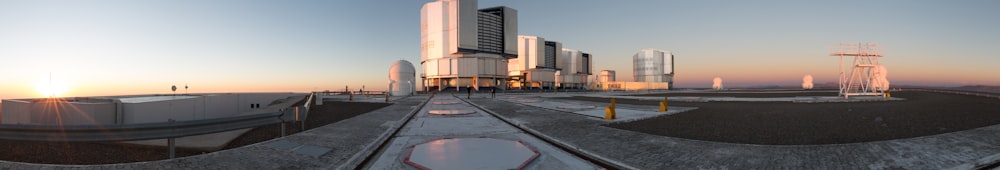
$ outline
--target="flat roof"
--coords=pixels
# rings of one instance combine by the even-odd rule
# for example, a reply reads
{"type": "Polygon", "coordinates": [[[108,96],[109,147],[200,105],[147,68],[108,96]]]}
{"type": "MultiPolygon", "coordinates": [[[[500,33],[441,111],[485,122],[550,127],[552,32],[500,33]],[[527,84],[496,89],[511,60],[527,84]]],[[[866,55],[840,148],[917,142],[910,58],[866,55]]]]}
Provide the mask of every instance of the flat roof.
{"type": "Polygon", "coordinates": [[[171,100],[184,99],[197,98],[201,96],[142,96],[140,97],[135,97],[117,98],[123,103],[139,103],[154,102],[171,100]]]}

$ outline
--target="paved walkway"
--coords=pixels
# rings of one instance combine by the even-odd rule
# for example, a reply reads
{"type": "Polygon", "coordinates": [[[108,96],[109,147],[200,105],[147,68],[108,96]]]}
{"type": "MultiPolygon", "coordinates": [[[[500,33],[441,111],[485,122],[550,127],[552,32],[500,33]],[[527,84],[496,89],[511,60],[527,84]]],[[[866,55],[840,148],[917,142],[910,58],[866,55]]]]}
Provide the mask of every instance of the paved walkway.
{"type": "MultiPolygon", "coordinates": [[[[393,140],[384,152],[379,154],[378,159],[370,166],[364,169],[417,169],[412,166],[403,163],[409,157],[408,148],[415,145],[429,142],[439,139],[460,138],[477,138],[498,139],[514,141],[520,141],[533,148],[540,155],[523,168],[528,169],[599,169],[594,165],[562,151],[518,130],[514,127],[504,123],[500,120],[469,105],[452,96],[446,94],[437,96],[407,124],[393,140]],[[429,111],[465,111],[469,114],[446,115],[429,114],[429,111]]],[[[498,156],[488,152],[490,147],[477,147],[472,153],[460,156],[473,157],[484,155],[495,161],[510,159],[525,159],[512,156],[498,156]]],[[[441,159],[451,156],[459,156],[459,151],[451,152],[445,152],[440,150],[437,152],[448,153],[439,155],[441,159]]],[[[476,162],[449,162],[453,165],[472,164],[476,162]]],[[[436,146],[436,148],[452,148],[456,146],[436,146]]],[[[421,155],[413,155],[417,157],[421,155]]]]}
{"type": "MultiPolygon", "coordinates": [[[[601,126],[608,122],[585,116],[565,116],[575,114],[537,107],[530,107],[509,101],[480,98],[475,98],[471,101],[496,113],[563,143],[621,164],[641,169],[749,169],[770,168],[777,169],[887,169],[893,168],[914,169],[968,169],[1000,159],[1000,131],[1000,125],[944,134],[913,138],[874,142],[826,145],[754,145],[701,141],[653,135],[601,126]]],[[[595,106],[608,105],[602,103],[544,98],[538,99],[595,106]]],[[[617,107],[638,110],[646,110],[654,107],[619,104],[617,107]]],[[[519,95],[520,98],[531,98],[530,95],[519,95]]]]}

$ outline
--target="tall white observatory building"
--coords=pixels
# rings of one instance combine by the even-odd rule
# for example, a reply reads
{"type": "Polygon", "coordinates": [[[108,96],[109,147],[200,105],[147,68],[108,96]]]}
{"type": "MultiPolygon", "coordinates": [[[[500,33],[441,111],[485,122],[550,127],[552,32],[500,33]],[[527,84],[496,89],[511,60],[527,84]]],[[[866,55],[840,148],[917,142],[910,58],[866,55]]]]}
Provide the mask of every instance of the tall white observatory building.
{"type": "Polygon", "coordinates": [[[588,76],[592,75],[592,66],[591,68],[592,58],[590,54],[582,51],[565,48],[563,48],[561,58],[556,59],[556,66],[558,70],[555,75],[556,82],[560,87],[558,88],[569,89],[580,89],[585,88],[588,83],[588,76]]]}
{"type": "Polygon", "coordinates": [[[427,3],[421,8],[421,52],[422,82],[427,90],[442,90],[457,89],[469,87],[473,89],[502,87],[506,86],[508,75],[508,59],[516,58],[518,54],[517,45],[517,13],[514,9],[502,6],[482,9],[477,9],[478,4],[476,0],[440,0],[427,3]]]}
{"type": "Polygon", "coordinates": [[[616,80],[616,72],[613,70],[601,70],[598,77],[598,82],[604,83],[609,82],[615,82],[616,80]]]}
{"type": "Polygon", "coordinates": [[[517,35],[518,51],[518,57],[513,59],[508,60],[508,65],[510,80],[510,87],[522,89],[529,88],[550,89],[555,88],[555,72],[557,71],[556,60],[562,57],[562,44],[558,42],[548,41],[541,37],[535,36],[517,35]]]}
{"type": "Polygon", "coordinates": [[[673,88],[674,66],[674,57],[670,51],[668,51],[646,48],[648,49],[643,49],[633,55],[634,61],[634,81],[639,82],[664,82],[668,83],[668,88],[673,88]]]}
{"type": "Polygon", "coordinates": [[[415,79],[416,73],[413,64],[405,60],[399,60],[392,63],[389,70],[389,91],[392,96],[405,96],[413,94],[416,90],[416,84],[418,83],[415,79]]]}

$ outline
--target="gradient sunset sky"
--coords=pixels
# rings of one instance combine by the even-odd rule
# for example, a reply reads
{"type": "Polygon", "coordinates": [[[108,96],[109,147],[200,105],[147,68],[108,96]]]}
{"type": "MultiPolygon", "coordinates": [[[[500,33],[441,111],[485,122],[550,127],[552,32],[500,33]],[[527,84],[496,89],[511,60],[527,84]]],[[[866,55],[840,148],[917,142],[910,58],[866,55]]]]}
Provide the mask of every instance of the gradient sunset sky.
{"type": "MultiPolygon", "coordinates": [[[[218,92],[303,92],[317,90],[342,90],[347,84],[353,91],[365,85],[367,90],[382,90],[386,88],[389,63],[402,58],[411,62],[419,69],[420,51],[419,9],[426,0],[356,0],[334,1],[302,0],[285,1],[229,0],[117,0],[74,1],[27,0],[23,1],[0,1],[0,99],[43,97],[36,90],[36,84],[48,82],[50,72],[55,81],[65,83],[69,90],[62,96],[86,96],[132,94],[170,94],[170,85],[189,85],[191,93],[218,92]]],[[[519,34],[539,36],[563,43],[564,47],[589,52],[594,56],[594,72],[605,69],[616,70],[618,80],[632,81],[632,55],[643,47],[673,51],[676,57],[676,86],[709,88],[713,77],[722,77],[726,87],[800,84],[803,75],[810,74],[820,83],[836,81],[837,59],[827,55],[831,46],[843,42],[873,42],[882,46],[889,79],[894,84],[955,86],[977,84],[1000,85],[1000,10],[1000,1],[982,0],[958,1],[679,1],[591,1],[479,0],[480,8],[504,5],[518,10],[519,34]]]]}

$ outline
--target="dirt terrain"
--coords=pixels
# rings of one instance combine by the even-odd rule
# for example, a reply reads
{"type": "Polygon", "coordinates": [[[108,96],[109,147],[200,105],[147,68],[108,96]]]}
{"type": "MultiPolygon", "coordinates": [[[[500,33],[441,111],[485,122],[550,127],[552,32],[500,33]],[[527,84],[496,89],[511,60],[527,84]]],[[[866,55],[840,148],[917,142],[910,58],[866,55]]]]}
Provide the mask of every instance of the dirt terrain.
{"type": "MultiPolygon", "coordinates": [[[[683,106],[700,107],[697,110],[627,123],[611,124],[607,126],[657,135],[699,140],[754,144],[781,145],[802,145],[864,142],[917,137],[959,131],[1000,124],[1000,100],[995,98],[928,92],[905,91],[892,93],[893,97],[899,97],[909,99],[904,101],[836,103],[749,102],[670,102],[670,106],[683,106]]],[[[625,104],[658,105],[657,101],[645,101],[618,99],[617,102],[625,104]]],[[[568,99],[607,102],[607,98],[573,97],[568,99]]],[[[748,93],[742,95],[749,97],[769,96],[771,94],[756,94],[748,93]]]]}

